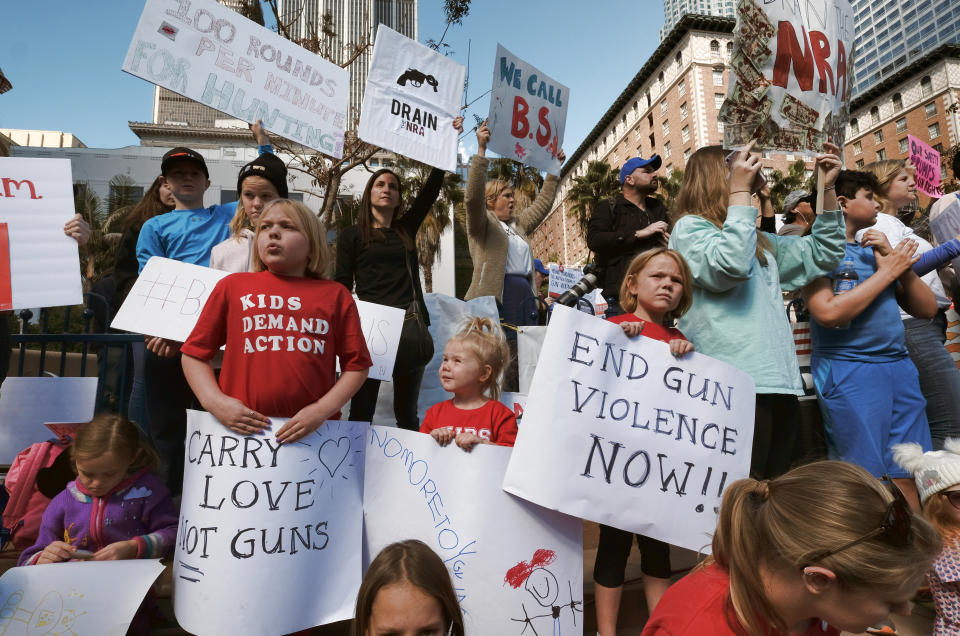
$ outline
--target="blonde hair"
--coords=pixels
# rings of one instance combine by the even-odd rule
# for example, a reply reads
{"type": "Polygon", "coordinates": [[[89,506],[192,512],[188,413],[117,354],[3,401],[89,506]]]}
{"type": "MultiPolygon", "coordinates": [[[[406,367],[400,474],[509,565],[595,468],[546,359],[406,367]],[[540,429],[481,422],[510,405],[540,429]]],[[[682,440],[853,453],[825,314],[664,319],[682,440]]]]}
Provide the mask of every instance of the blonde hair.
{"type": "Polygon", "coordinates": [[[665,314],[664,321],[672,323],[685,314],[692,304],[692,274],[686,261],[680,253],[674,250],[663,247],[659,247],[645,251],[636,256],[630,264],[622,282],[619,294],[620,303],[623,310],[627,313],[633,312],[638,304],[637,297],[629,291],[630,284],[654,257],[661,255],[666,255],[673,259],[680,271],[682,288],[681,297],[677,307],[665,314]]]}
{"type": "Polygon", "coordinates": [[[891,185],[896,176],[902,171],[906,171],[906,166],[904,160],[884,160],[869,163],[860,170],[869,172],[875,176],[880,187],[875,189],[873,193],[875,201],[879,203],[881,207],[881,212],[896,216],[897,214],[897,209],[892,209],[887,195],[891,185]]]}
{"type": "Polygon", "coordinates": [[[141,438],[139,430],[134,424],[122,416],[110,414],[101,414],[79,428],[70,447],[71,459],[76,469],[76,462],[94,459],[108,453],[112,453],[116,456],[131,460],[128,470],[129,475],[147,467],[155,471],[161,463],[154,449],[141,438]]]}
{"type": "MultiPolygon", "coordinates": [[[[690,214],[702,217],[721,229],[726,219],[729,204],[728,167],[725,159],[727,152],[720,146],[707,146],[699,149],[692,154],[686,165],[683,181],[674,205],[673,221],[690,214]]],[[[763,250],[773,249],[769,239],[758,228],[755,255],[762,266],[767,267],[767,260],[763,250]]]]}
{"type": "Polygon", "coordinates": [[[490,377],[482,384],[482,390],[491,400],[499,400],[501,394],[500,377],[506,367],[510,357],[510,351],[503,330],[494,320],[484,317],[473,317],[467,319],[455,335],[450,338],[448,342],[455,341],[464,345],[482,366],[490,366],[491,370],[490,377]]]}
{"type": "Polygon", "coordinates": [[[507,181],[500,179],[494,179],[486,182],[485,189],[485,197],[487,209],[493,209],[493,204],[500,195],[507,189],[513,189],[513,186],[507,181]]]}
{"type": "Polygon", "coordinates": [[[954,519],[953,513],[955,509],[946,496],[940,491],[929,497],[923,505],[923,512],[924,516],[938,532],[945,542],[960,542],[960,529],[954,519]]]}
{"type": "MultiPolygon", "coordinates": [[[[307,239],[310,245],[309,255],[304,276],[308,278],[319,279],[327,279],[330,262],[329,249],[326,240],[325,231],[318,217],[306,206],[299,202],[281,198],[275,199],[267,204],[261,212],[261,219],[276,206],[284,206],[289,217],[293,221],[297,228],[307,239]]],[[[263,263],[259,253],[259,249],[253,249],[251,272],[261,272],[267,269],[263,263]]],[[[254,238],[254,245],[257,246],[260,233],[259,225],[254,238]]]]}
{"type": "Polygon", "coordinates": [[[234,215],[229,223],[230,237],[238,241],[239,243],[241,236],[240,232],[244,229],[247,228],[253,229],[243,206],[242,200],[238,200],[236,210],[234,215]]]}
{"type": "MultiPolygon", "coordinates": [[[[713,540],[713,555],[706,563],[714,561],[729,573],[730,582],[728,614],[737,619],[742,627],[731,626],[751,636],[763,636],[770,626],[787,634],[788,627],[767,598],[762,572],[782,570],[800,572],[817,553],[844,545],[866,535],[879,527],[893,496],[879,481],[860,467],[840,461],[822,461],[802,466],[770,481],[744,479],[730,484],[724,495],[713,540]]],[[[920,581],[940,550],[940,541],[934,529],[918,515],[911,514],[913,536],[909,546],[896,547],[878,537],[862,541],[815,562],[836,574],[838,583],[845,589],[864,589],[876,594],[895,594],[907,582],[920,581]]]]}

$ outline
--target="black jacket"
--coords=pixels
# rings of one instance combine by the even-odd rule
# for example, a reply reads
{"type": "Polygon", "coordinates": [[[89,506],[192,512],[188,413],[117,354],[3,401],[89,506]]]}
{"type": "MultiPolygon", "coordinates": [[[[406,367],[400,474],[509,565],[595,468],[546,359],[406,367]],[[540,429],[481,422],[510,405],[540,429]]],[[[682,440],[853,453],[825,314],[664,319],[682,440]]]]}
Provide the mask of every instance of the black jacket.
{"type": "Polygon", "coordinates": [[[625,198],[621,193],[613,201],[603,199],[596,206],[588,222],[587,245],[596,254],[596,263],[601,269],[601,286],[605,297],[618,297],[621,284],[631,261],[638,254],[646,250],[663,246],[660,233],[639,240],[634,233],[658,221],[669,222],[666,208],[659,199],[647,197],[645,201],[646,210],[642,210],[625,198]]]}

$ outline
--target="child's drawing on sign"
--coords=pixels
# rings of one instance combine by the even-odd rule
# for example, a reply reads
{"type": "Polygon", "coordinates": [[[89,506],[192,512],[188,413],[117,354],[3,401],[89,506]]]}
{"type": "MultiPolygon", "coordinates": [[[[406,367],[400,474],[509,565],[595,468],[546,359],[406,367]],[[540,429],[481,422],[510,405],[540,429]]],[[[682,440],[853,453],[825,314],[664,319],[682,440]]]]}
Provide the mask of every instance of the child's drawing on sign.
{"type": "Polygon", "coordinates": [[[152,301],[159,303],[159,308],[163,310],[170,306],[178,305],[177,309],[181,315],[189,316],[198,315],[203,306],[207,290],[205,283],[197,279],[190,279],[188,283],[176,275],[172,276],[168,281],[163,281],[162,271],[152,280],[144,280],[142,286],[138,285],[138,296],[144,299],[142,304],[146,307],[150,305],[152,301]],[[184,290],[181,294],[179,290],[184,290]]]}
{"type": "Polygon", "coordinates": [[[537,549],[529,562],[522,561],[508,570],[504,578],[504,584],[518,589],[522,586],[536,604],[530,603],[531,609],[528,610],[527,604],[531,599],[524,595],[525,601],[521,601],[522,618],[510,619],[523,625],[520,634],[526,634],[528,627],[535,636],[539,635],[538,626],[545,630],[548,620],[552,621],[552,629],[550,633],[554,636],[562,636],[561,621],[564,610],[569,610],[573,624],[576,625],[576,614],[582,611],[582,600],[574,600],[573,587],[570,581],[566,581],[568,602],[560,604],[561,594],[560,584],[555,576],[546,566],[554,562],[557,556],[553,550],[537,549]]]}
{"type": "MultiPolygon", "coordinates": [[[[18,636],[22,634],[26,636],[79,636],[78,632],[74,631],[74,622],[86,612],[66,607],[67,603],[60,592],[52,591],[43,596],[39,604],[33,609],[28,609],[21,606],[25,596],[24,590],[17,590],[9,595],[0,609],[0,636],[18,636]]],[[[66,596],[69,601],[76,601],[83,598],[83,594],[73,590],[66,596]]]]}
{"type": "Polygon", "coordinates": [[[517,142],[515,145],[515,153],[518,159],[523,159],[526,154],[526,149],[517,142]]]}
{"type": "MultiPolygon", "coordinates": [[[[310,470],[307,474],[318,482],[317,491],[322,490],[325,484],[330,483],[328,491],[332,500],[340,480],[350,480],[349,475],[354,475],[355,462],[362,462],[362,450],[365,439],[365,431],[351,435],[351,431],[340,421],[328,421],[311,435],[295,444],[315,449],[321,466],[310,470]]],[[[308,461],[308,458],[300,461],[308,461]]]]}

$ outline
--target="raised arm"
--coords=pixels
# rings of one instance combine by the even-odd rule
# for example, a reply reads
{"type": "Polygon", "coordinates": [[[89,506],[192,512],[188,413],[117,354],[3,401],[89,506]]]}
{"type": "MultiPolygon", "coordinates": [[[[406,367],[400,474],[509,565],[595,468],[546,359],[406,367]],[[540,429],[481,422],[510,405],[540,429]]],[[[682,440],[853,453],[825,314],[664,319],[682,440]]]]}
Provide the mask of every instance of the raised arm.
{"type": "Polygon", "coordinates": [[[411,236],[415,236],[424,219],[437,200],[444,180],[445,172],[437,168],[433,168],[410,207],[400,218],[398,222],[411,236]]]}
{"type": "Polygon", "coordinates": [[[690,267],[693,279],[696,284],[716,293],[723,292],[748,279],[756,251],[757,231],[755,226],[756,208],[743,205],[729,207],[722,229],[700,216],[689,215],[677,220],[668,245],[682,254],[690,267]]]}
{"type": "Polygon", "coordinates": [[[542,187],[534,202],[529,206],[516,215],[516,224],[526,233],[528,233],[539,224],[550,211],[555,198],[559,179],[556,175],[547,174],[542,187]]]}
{"type": "Polygon", "coordinates": [[[960,256],[960,237],[957,237],[936,247],[931,248],[921,254],[918,261],[914,264],[913,269],[914,273],[918,276],[922,276],[936,269],[938,269],[956,257],[960,256]]]}
{"type": "Polygon", "coordinates": [[[467,233],[470,238],[482,242],[485,238],[488,227],[487,222],[485,190],[489,160],[477,153],[472,159],[468,174],[467,185],[465,195],[465,204],[467,219],[467,233]]]}

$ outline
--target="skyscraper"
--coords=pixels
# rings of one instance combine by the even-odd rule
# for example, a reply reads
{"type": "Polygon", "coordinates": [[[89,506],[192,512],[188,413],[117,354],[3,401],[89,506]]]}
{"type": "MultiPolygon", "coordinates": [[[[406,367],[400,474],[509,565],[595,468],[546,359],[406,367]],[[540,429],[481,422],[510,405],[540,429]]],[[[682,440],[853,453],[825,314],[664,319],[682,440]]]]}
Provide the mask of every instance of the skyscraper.
{"type": "Polygon", "coordinates": [[[663,0],[665,23],[658,32],[661,42],[686,13],[724,17],[735,17],[735,8],[736,2],[732,0],[663,0]]]}
{"type": "Polygon", "coordinates": [[[960,43],[960,3],[953,0],[851,0],[855,18],[855,75],[854,96],[861,94],[881,80],[891,76],[910,63],[945,43],[960,43]]]}
{"type": "Polygon", "coordinates": [[[279,5],[280,20],[290,24],[290,33],[293,38],[313,38],[322,32],[324,16],[329,15],[329,25],[336,34],[332,44],[332,60],[341,65],[353,55],[354,47],[367,42],[371,43],[348,68],[351,74],[350,97],[350,127],[354,125],[353,119],[358,117],[368,72],[372,57],[372,45],[375,40],[377,27],[383,24],[412,39],[417,40],[417,0],[280,0],[279,5]]]}

